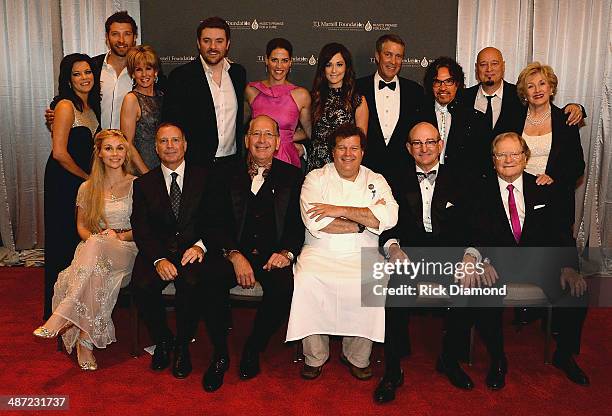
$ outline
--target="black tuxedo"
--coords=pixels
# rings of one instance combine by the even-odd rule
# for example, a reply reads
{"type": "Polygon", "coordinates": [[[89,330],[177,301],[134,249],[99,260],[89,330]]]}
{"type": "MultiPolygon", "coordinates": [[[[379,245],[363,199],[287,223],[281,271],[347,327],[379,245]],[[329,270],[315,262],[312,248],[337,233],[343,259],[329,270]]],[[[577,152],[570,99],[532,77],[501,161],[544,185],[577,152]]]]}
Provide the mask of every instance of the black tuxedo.
{"type": "MultiPolygon", "coordinates": [[[[474,151],[482,146],[481,127],[484,117],[476,110],[470,109],[465,103],[460,92],[458,92],[456,98],[446,106],[451,116],[451,125],[445,145],[444,164],[460,175],[466,180],[480,179],[485,168],[481,160],[475,157],[483,152],[474,151]]],[[[425,96],[420,114],[420,121],[429,122],[439,130],[435,107],[435,102],[432,96],[425,96]]],[[[487,168],[492,169],[491,157],[489,155],[487,168]]]]}
{"type": "MultiPolygon", "coordinates": [[[[133,282],[137,303],[153,339],[157,343],[173,337],[166,323],[165,310],[161,292],[169,282],[161,280],[155,269],[154,262],[159,259],[165,258],[174,264],[178,271],[178,277],[173,281],[176,288],[177,343],[187,344],[193,337],[197,327],[200,303],[209,304],[218,298],[227,298],[227,288],[215,284],[216,280],[210,276],[210,269],[223,259],[213,253],[207,253],[202,263],[197,262],[183,266],[180,264],[183,253],[201,239],[206,244],[207,240],[203,233],[203,220],[204,204],[209,202],[204,194],[209,178],[206,171],[187,162],[185,167],[178,220],[174,217],[168,192],[161,167],[157,167],[134,181],[133,206],[131,218],[134,239],[139,249],[133,271],[133,282]],[[199,296],[200,286],[205,286],[204,302],[199,296]],[[206,279],[202,278],[202,274],[207,274],[206,279]]],[[[215,311],[210,311],[205,317],[213,342],[226,330],[222,325],[216,325],[213,320],[215,311]]]]}
{"type": "MultiPolygon", "coordinates": [[[[210,165],[215,159],[215,155],[219,144],[216,115],[212,95],[200,57],[198,56],[192,61],[178,67],[172,71],[169,77],[162,113],[162,119],[166,121],[179,122],[183,128],[188,142],[186,158],[189,162],[203,166],[210,165]]],[[[237,153],[240,154],[243,147],[243,121],[244,91],[246,84],[246,71],[240,64],[230,63],[229,74],[234,88],[237,101],[236,130],[235,138],[237,153]]]]}
{"type": "MultiPolygon", "coordinates": [[[[518,244],[515,239],[504,208],[497,177],[490,178],[477,193],[468,212],[467,219],[471,245],[478,246],[483,256],[489,257],[500,278],[499,284],[511,282],[524,282],[536,284],[541,287],[553,305],[561,305],[565,307],[555,309],[553,318],[559,325],[558,349],[566,354],[578,352],[581,331],[586,309],[578,307],[586,302],[586,297],[576,299],[563,292],[560,285],[560,272],[562,267],[578,268],[578,260],[575,245],[564,211],[560,209],[561,199],[558,190],[552,186],[538,186],[535,182],[535,176],[523,173],[523,195],[525,203],[525,216],[518,244]]],[[[475,321],[485,339],[489,351],[494,358],[503,355],[502,312],[500,308],[487,309],[476,311],[464,308],[465,314],[472,314],[471,318],[462,317],[458,319],[465,324],[475,321]]]]}
{"type": "MultiPolygon", "coordinates": [[[[434,247],[453,247],[463,243],[460,224],[462,220],[460,212],[464,195],[462,189],[466,184],[461,182],[465,179],[456,174],[447,165],[439,165],[431,203],[431,232],[426,231],[423,222],[423,198],[415,167],[394,171],[389,182],[399,206],[398,222],[396,226],[382,233],[379,242],[382,247],[390,239],[397,239],[406,250],[409,257],[415,261],[425,258],[429,261],[455,261],[458,254],[444,248],[444,255],[441,250],[434,247]]],[[[408,306],[414,301],[415,297],[388,300],[386,311],[385,354],[386,372],[397,374],[400,369],[400,359],[409,344],[406,328],[408,324],[411,310],[408,306]]],[[[394,275],[389,283],[390,287],[405,284],[416,288],[419,279],[409,281],[394,275]]]]}
{"type": "MultiPolygon", "coordinates": [[[[252,267],[257,281],[261,284],[264,294],[256,316],[253,330],[247,342],[249,347],[259,351],[264,349],[269,339],[285,320],[289,310],[293,287],[292,266],[266,271],[262,269],[272,254],[287,250],[297,257],[304,242],[304,226],[300,216],[299,200],[303,178],[302,172],[298,168],[275,158],[269,173],[256,195],[251,192],[252,181],[247,171],[246,162],[240,163],[230,175],[221,170],[217,172],[215,199],[215,212],[208,213],[211,250],[238,250],[246,257],[252,267]]],[[[232,286],[237,283],[233,267],[227,259],[223,264],[220,273],[227,276],[232,286]]]]}
{"type": "Polygon", "coordinates": [[[406,153],[405,144],[410,130],[418,119],[417,113],[423,98],[423,88],[415,82],[399,76],[400,100],[400,111],[397,123],[388,144],[385,143],[376,107],[375,94],[374,75],[370,75],[356,80],[356,88],[366,99],[369,111],[368,132],[368,141],[363,161],[363,165],[387,177],[390,170],[400,166],[404,166],[411,161],[410,155],[406,153]]]}
{"type": "Polygon", "coordinates": [[[513,132],[522,133],[521,116],[525,110],[517,94],[516,85],[503,81],[503,93],[501,109],[499,116],[494,127],[488,126],[484,119],[484,113],[474,109],[475,100],[479,90],[479,84],[464,90],[462,94],[466,110],[471,110],[474,117],[480,120],[474,125],[476,139],[471,150],[473,154],[474,160],[484,176],[496,177],[491,159],[491,144],[494,138],[499,134],[507,132],[513,132]]]}

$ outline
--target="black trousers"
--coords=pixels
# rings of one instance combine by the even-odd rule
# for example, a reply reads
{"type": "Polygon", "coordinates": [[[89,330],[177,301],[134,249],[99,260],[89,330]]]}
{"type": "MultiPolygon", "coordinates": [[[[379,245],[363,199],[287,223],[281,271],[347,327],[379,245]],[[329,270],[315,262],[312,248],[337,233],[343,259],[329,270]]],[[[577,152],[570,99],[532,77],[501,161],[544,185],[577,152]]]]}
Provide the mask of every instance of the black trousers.
{"type": "MultiPolygon", "coordinates": [[[[175,301],[177,334],[176,339],[176,344],[188,344],[195,335],[203,304],[205,311],[204,317],[211,340],[215,349],[227,350],[226,337],[227,332],[226,323],[222,318],[223,308],[227,308],[228,286],[226,281],[216,273],[224,259],[220,256],[206,254],[202,263],[197,262],[181,266],[179,255],[168,259],[177,267],[178,275],[173,282],[176,289],[175,301]]],[[[168,326],[163,298],[161,292],[171,282],[161,280],[152,264],[148,264],[143,258],[137,257],[134,268],[132,285],[135,295],[136,304],[153,340],[157,343],[164,340],[170,340],[173,336],[168,326]]]]}
{"type": "MultiPolygon", "coordinates": [[[[245,346],[260,352],[264,350],[273,334],[279,329],[286,320],[290,309],[293,290],[293,274],[291,266],[267,271],[262,268],[270,256],[258,256],[246,254],[255,275],[255,279],[261,284],[263,291],[263,298],[258,306],[252,330],[245,346]]],[[[236,286],[236,278],[232,263],[225,259],[221,266],[220,275],[229,276],[230,286],[236,286]]]]}

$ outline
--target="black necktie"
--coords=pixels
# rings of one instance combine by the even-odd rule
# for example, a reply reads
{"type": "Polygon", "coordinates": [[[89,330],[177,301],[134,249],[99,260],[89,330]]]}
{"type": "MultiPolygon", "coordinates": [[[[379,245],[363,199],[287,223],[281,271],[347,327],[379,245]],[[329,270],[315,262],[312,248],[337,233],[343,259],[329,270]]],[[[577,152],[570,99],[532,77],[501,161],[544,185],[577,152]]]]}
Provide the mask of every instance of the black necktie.
{"type": "Polygon", "coordinates": [[[431,185],[435,182],[437,176],[437,172],[436,170],[432,170],[426,173],[424,172],[416,172],[419,183],[420,183],[427,178],[431,185]]]}
{"type": "Polygon", "coordinates": [[[385,88],[386,87],[393,91],[396,89],[396,83],[395,81],[388,83],[382,80],[379,80],[378,89],[380,90],[385,88]]]}
{"type": "Polygon", "coordinates": [[[172,179],[170,187],[170,193],[171,207],[174,215],[176,219],[178,219],[180,206],[181,192],[177,182],[178,173],[172,171],[171,175],[172,179]]]}
{"type": "Polygon", "coordinates": [[[497,95],[494,95],[490,96],[485,96],[487,100],[487,106],[485,114],[485,119],[487,123],[487,127],[488,125],[492,130],[494,126],[493,122],[492,99],[497,95]]]}

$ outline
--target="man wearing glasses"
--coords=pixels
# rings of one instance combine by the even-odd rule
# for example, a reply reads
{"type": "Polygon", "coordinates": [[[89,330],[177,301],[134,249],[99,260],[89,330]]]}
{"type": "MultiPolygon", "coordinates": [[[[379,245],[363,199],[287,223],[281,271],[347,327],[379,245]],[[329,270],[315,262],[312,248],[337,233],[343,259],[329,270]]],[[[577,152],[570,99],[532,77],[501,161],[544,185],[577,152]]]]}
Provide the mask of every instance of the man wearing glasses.
{"type": "Polygon", "coordinates": [[[431,63],[426,70],[423,83],[426,95],[421,112],[422,121],[426,121],[432,124],[439,131],[443,146],[440,156],[440,164],[462,170],[464,176],[476,173],[471,162],[471,149],[469,148],[476,139],[472,137],[472,133],[479,130],[472,128],[474,111],[466,108],[462,105],[460,92],[464,89],[464,73],[462,67],[454,60],[448,57],[439,57],[431,63]]]}
{"type": "MultiPolygon", "coordinates": [[[[278,124],[270,117],[261,115],[251,121],[245,139],[248,154],[246,162],[238,164],[231,172],[223,168],[218,168],[214,180],[215,185],[214,198],[219,200],[213,204],[216,212],[208,213],[210,235],[209,250],[222,252],[226,260],[219,271],[218,277],[228,276],[228,290],[237,283],[244,288],[253,288],[258,281],[263,289],[263,298],[258,307],[253,329],[245,344],[239,368],[241,379],[254,378],[260,371],[259,356],[276,330],[282,325],[288,314],[293,287],[292,265],[302,246],[304,238],[304,228],[300,215],[299,200],[303,178],[300,169],[273,157],[280,144],[278,124]]],[[[217,357],[203,381],[205,391],[215,391],[223,382],[223,376],[229,365],[229,354],[217,357]]]]}
{"type": "MultiPolygon", "coordinates": [[[[397,226],[381,234],[380,242],[390,262],[403,261],[409,258],[418,260],[424,257],[431,261],[431,256],[440,253],[427,249],[431,247],[448,247],[457,245],[458,227],[462,222],[457,210],[461,207],[460,199],[463,194],[460,189],[461,177],[453,173],[448,165],[440,165],[440,156],[445,146],[437,129],[429,122],[420,122],[411,129],[405,146],[414,159],[416,167],[399,172],[391,178],[391,186],[400,207],[397,226]],[[405,252],[402,248],[410,247],[405,252]]],[[[385,374],[374,393],[374,401],[381,403],[392,401],[395,397],[395,390],[402,384],[404,376],[400,366],[410,312],[409,306],[414,304],[414,298],[387,299],[385,339],[385,374]]],[[[455,383],[465,388],[470,388],[469,380],[455,370],[458,366],[449,368],[448,373],[455,383]]],[[[398,276],[393,276],[389,286],[404,284],[417,285],[416,279],[410,282],[403,280],[398,276]]]]}
{"type": "MultiPolygon", "coordinates": [[[[486,181],[481,189],[474,189],[465,217],[470,245],[480,247],[467,249],[463,262],[480,262],[483,257],[488,257],[496,272],[479,275],[466,275],[462,283],[465,288],[497,285],[509,282],[525,282],[539,285],[553,306],[553,321],[558,324],[557,348],[552,361],[570,380],[579,385],[589,385],[589,379],[572,357],[580,351],[581,332],[586,313],[586,280],[577,272],[578,258],[570,226],[571,219],[559,208],[561,199],[555,186],[545,187],[536,185],[536,177],[524,171],[531,153],[524,139],[515,132],[499,134],[493,141],[491,151],[496,175],[486,181]]],[[[486,378],[486,386],[493,390],[504,388],[507,363],[503,345],[502,316],[503,308],[495,307],[478,310],[470,308],[460,308],[460,314],[454,314],[456,325],[450,326],[446,336],[450,340],[444,347],[443,353],[451,350],[456,343],[453,339],[464,332],[475,323],[487,347],[490,359],[490,366],[486,378]]]]}

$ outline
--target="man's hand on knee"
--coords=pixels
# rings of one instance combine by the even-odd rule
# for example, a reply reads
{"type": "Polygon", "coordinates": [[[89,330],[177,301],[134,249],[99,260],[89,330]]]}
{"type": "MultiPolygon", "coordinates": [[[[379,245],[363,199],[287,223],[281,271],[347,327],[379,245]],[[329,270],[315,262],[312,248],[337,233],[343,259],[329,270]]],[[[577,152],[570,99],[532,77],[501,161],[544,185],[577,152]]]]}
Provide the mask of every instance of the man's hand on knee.
{"type": "Polygon", "coordinates": [[[256,282],[253,270],[248,260],[238,251],[234,251],[227,259],[232,263],[238,284],[245,288],[253,288],[256,282]]]}
{"type": "Polygon", "coordinates": [[[176,267],[170,261],[166,259],[162,259],[156,263],[155,267],[158,274],[162,280],[167,281],[172,281],[177,277],[178,273],[176,267]]]}
{"type": "Polygon", "coordinates": [[[204,252],[200,246],[194,245],[185,251],[182,257],[181,264],[183,267],[188,263],[194,263],[195,261],[202,262],[204,257],[204,252]]]}

